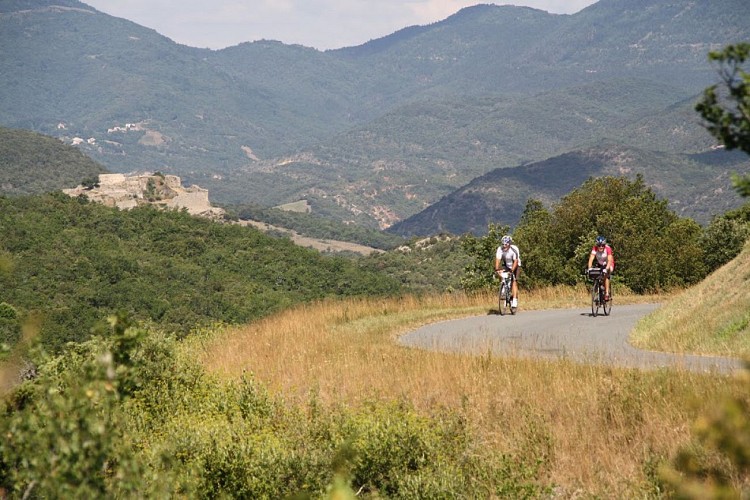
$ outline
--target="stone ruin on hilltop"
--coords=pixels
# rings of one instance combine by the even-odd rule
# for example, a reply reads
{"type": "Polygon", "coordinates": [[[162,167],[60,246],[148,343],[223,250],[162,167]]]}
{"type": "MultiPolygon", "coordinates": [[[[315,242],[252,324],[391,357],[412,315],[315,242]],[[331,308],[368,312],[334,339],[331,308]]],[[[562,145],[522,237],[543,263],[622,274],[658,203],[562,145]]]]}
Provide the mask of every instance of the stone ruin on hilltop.
{"type": "Polygon", "coordinates": [[[90,200],[108,206],[126,210],[142,205],[148,204],[171,209],[185,209],[191,214],[220,220],[224,214],[224,210],[220,208],[211,206],[208,197],[208,191],[195,185],[188,188],[183,188],[179,176],[157,174],[128,175],[122,174],[100,174],[98,186],[94,187],[79,186],[72,189],[66,189],[62,191],[72,197],[85,196],[90,200]]]}

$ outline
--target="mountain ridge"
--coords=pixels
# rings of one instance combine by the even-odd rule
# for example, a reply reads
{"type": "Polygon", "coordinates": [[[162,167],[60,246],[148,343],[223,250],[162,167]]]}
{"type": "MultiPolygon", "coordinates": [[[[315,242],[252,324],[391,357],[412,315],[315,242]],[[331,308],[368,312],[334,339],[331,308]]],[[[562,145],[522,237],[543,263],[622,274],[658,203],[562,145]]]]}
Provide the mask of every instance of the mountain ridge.
{"type": "Polygon", "coordinates": [[[424,210],[388,228],[387,232],[406,237],[422,236],[441,233],[462,234],[466,233],[485,234],[490,223],[498,223],[516,226],[529,198],[537,199],[548,206],[558,203],[561,197],[579,186],[590,177],[613,176],[624,176],[632,179],[640,175],[659,197],[668,200],[670,208],[682,217],[687,216],[706,224],[714,214],[709,207],[716,205],[722,206],[722,212],[742,205],[744,200],[733,190],[728,170],[750,173],[750,162],[743,152],[728,152],[721,149],[699,154],[681,154],[647,151],[615,144],[573,151],[542,161],[516,167],[497,169],[475,179],[424,210]]]}
{"type": "MultiPolygon", "coordinates": [[[[273,206],[308,198],[317,214],[370,227],[384,227],[415,214],[472,179],[499,167],[513,167],[607,139],[624,143],[641,133],[650,150],[671,150],[676,134],[657,119],[664,109],[693,96],[716,79],[706,56],[707,49],[750,37],[750,6],[738,0],[711,2],[643,0],[638,3],[602,0],[573,15],[559,15],[525,7],[472,6],[430,26],[412,27],[355,48],[324,51],[270,41],[250,42],[215,51],[179,45],[154,31],[102,13],[74,0],[33,2],[16,0],[6,3],[0,21],[0,43],[13,49],[0,54],[0,71],[9,77],[0,82],[0,125],[37,131],[71,143],[75,137],[86,139],[78,148],[113,172],[148,170],[178,175],[187,182],[204,186],[223,204],[250,202],[273,206]],[[604,99],[598,99],[608,138],[595,128],[571,130],[560,109],[544,109],[549,92],[575,91],[600,83],[604,99]],[[627,110],[638,108],[653,90],[625,90],[616,80],[638,78],[674,87],[674,100],[661,103],[648,123],[637,123],[627,110]],[[484,117],[471,114],[471,98],[516,102],[516,115],[495,116],[496,122],[477,125],[484,117]],[[524,134],[524,109],[536,112],[534,130],[551,130],[540,142],[538,134],[524,134]],[[60,5],[70,9],[53,13],[37,11],[13,15],[29,6],[60,5]],[[108,130],[129,123],[144,123],[142,131],[110,134],[108,130]],[[622,117],[600,104],[608,98],[624,112],[622,117]],[[392,132],[408,121],[408,142],[392,132]],[[550,139],[554,134],[568,136],[556,149],[550,139]],[[435,113],[408,114],[432,106],[435,113]],[[362,149],[357,138],[376,146],[362,149]],[[308,163],[289,159],[319,158],[308,163]]],[[[691,124],[676,124],[685,129],[679,144],[709,147],[710,135],[691,124]]],[[[588,96],[582,91],[568,106],[588,106],[588,96]]]]}

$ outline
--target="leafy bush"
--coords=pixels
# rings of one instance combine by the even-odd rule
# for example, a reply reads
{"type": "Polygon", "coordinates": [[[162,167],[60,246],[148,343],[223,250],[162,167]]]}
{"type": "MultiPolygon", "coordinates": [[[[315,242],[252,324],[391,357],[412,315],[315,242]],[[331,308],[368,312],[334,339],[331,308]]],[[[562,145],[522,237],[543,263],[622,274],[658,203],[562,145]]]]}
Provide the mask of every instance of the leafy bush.
{"type": "Polygon", "coordinates": [[[750,204],[746,204],[743,208],[729,212],[714,218],[704,231],[702,237],[702,246],[705,251],[705,261],[709,270],[713,270],[728,262],[739,254],[743,247],[745,242],[750,236],[750,204]]]}
{"type": "Polygon", "coordinates": [[[16,309],[10,305],[4,302],[0,303],[0,344],[13,344],[19,340],[21,333],[21,326],[16,309]]]}
{"type": "Polygon", "coordinates": [[[563,267],[561,263],[565,261],[561,248],[555,246],[555,239],[548,237],[551,233],[552,216],[538,200],[530,199],[527,203],[519,223],[514,232],[514,237],[522,253],[523,285],[532,288],[540,287],[553,283],[563,283],[563,267]]]}
{"type": "Polygon", "coordinates": [[[4,438],[0,445],[0,486],[17,497],[101,497],[117,495],[130,496],[140,490],[143,471],[126,438],[121,403],[128,395],[127,389],[132,367],[128,362],[130,350],[143,331],[128,328],[124,323],[113,321],[114,333],[109,343],[97,338],[85,344],[70,345],[65,356],[47,359],[40,364],[37,380],[26,382],[7,400],[0,429],[4,438]]]}

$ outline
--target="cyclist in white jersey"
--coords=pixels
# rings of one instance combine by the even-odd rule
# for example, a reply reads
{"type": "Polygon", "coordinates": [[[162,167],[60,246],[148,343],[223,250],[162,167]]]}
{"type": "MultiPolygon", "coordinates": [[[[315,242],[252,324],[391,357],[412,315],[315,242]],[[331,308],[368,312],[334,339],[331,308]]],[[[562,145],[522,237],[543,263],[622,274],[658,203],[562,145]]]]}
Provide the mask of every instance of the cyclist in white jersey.
{"type": "Polygon", "coordinates": [[[498,275],[502,270],[506,270],[512,273],[513,277],[511,290],[512,300],[511,307],[517,307],[517,281],[519,270],[521,263],[519,248],[513,244],[512,239],[509,235],[504,235],[501,241],[501,245],[496,249],[495,263],[494,267],[495,271],[498,275]]]}

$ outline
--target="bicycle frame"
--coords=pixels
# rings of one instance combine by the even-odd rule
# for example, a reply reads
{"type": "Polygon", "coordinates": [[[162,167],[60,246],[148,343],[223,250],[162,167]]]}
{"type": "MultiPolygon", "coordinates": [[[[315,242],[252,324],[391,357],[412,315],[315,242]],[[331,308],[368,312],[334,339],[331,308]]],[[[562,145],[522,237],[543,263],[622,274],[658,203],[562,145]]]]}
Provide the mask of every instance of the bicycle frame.
{"type": "Polygon", "coordinates": [[[605,300],[606,288],[605,280],[606,278],[606,273],[599,268],[591,268],[587,270],[587,277],[593,281],[591,292],[592,294],[592,316],[597,317],[599,309],[602,306],[605,317],[609,315],[611,308],[611,289],[610,292],[610,300],[605,300]]]}
{"type": "Polygon", "coordinates": [[[512,306],[512,286],[514,278],[513,274],[506,270],[500,272],[500,283],[498,299],[499,311],[501,315],[505,315],[505,313],[509,311],[514,315],[516,312],[516,308],[512,306]]]}

